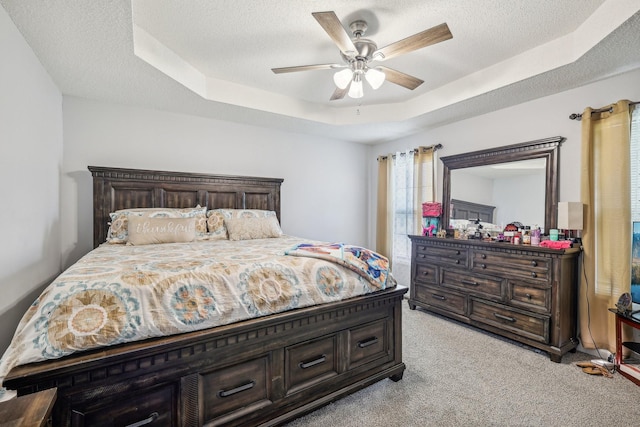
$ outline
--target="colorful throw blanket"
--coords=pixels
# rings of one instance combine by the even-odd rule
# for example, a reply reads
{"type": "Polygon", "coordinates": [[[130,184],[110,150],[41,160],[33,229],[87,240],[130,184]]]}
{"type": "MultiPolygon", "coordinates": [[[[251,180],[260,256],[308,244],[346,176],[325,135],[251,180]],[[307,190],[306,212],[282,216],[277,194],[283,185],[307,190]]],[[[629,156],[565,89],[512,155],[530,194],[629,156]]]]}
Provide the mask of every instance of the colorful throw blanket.
{"type": "Polygon", "coordinates": [[[387,258],[378,253],[366,248],[338,243],[303,243],[297,245],[285,252],[286,256],[287,255],[317,258],[336,263],[356,272],[371,282],[372,284],[380,289],[395,286],[395,281],[391,283],[394,279],[389,274],[389,263],[387,258]]]}

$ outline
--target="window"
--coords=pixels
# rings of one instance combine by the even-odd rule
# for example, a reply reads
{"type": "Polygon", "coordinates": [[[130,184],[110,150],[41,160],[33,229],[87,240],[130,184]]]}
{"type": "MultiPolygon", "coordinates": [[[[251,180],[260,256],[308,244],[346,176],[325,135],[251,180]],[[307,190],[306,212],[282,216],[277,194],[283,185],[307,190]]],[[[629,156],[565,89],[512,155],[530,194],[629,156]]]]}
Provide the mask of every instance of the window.
{"type": "Polygon", "coordinates": [[[631,164],[630,168],[631,176],[631,219],[633,223],[633,239],[632,246],[631,291],[633,302],[640,303],[640,109],[637,104],[631,114],[630,158],[631,164]]]}

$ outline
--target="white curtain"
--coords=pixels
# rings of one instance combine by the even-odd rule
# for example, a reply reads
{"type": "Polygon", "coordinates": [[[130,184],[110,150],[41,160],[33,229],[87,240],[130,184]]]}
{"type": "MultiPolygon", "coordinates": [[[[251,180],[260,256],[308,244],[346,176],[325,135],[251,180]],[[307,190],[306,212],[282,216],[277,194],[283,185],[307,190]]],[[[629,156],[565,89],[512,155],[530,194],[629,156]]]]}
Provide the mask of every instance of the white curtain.
{"type": "Polygon", "coordinates": [[[411,255],[411,241],[407,236],[410,234],[415,234],[417,228],[415,210],[418,202],[414,200],[414,150],[409,150],[405,152],[397,152],[393,158],[392,176],[391,185],[392,190],[393,222],[393,254],[392,265],[405,264],[409,264],[411,255]]]}

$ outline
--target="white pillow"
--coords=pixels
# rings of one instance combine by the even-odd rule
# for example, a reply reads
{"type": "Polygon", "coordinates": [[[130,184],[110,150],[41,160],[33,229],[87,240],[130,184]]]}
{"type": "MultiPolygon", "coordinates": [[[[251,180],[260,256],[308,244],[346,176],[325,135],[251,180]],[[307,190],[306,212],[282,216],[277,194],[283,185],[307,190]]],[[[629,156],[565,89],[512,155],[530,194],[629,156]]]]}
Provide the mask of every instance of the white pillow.
{"type": "Polygon", "coordinates": [[[231,218],[223,220],[227,229],[229,240],[237,241],[238,240],[247,240],[279,237],[283,234],[279,224],[275,216],[268,216],[270,217],[254,218],[231,218]]]}

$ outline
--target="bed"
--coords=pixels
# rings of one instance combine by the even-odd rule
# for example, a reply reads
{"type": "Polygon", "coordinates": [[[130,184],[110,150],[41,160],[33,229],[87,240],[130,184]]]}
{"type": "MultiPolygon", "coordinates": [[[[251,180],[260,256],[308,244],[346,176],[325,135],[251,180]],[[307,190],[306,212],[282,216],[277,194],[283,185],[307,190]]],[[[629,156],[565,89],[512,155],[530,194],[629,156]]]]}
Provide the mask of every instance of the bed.
{"type": "MultiPolygon", "coordinates": [[[[254,317],[230,317],[226,323],[185,331],[172,325],[148,327],[161,335],[131,342],[113,341],[101,347],[99,337],[90,340],[96,348],[70,352],[54,359],[14,366],[6,376],[2,384],[22,395],[56,387],[57,399],[51,416],[54,426],[149,425],[183,426],[215,425],[278,425],[385,378],[400,381],[404,371],[401,343],[401,304],[406,288],[390,285],[377,288],[368,279],[365,291],[361,272],[346,269],[342,274],[347,275],[354,291],[346,299],[333,297],[331,292],[271,314],[267,309],[254,317]]],[[[88,167],[93,177],[94,250],[60,276],[95,271],[97,267],[86,263],[96,258],[110,259],[114,269],[133,261],[115,261],[113,251],[140,251],[161,264],[169,252],[182,253],[185,244],[198,248],[204,258],[193,257],[192,264],[204,264],[209,248],[217,247],[226,263],[224,270],[233,270],[232,256],[251,256],[249,243],[241,239],[229,247],[221,240],[141,246],[102,244],[110,232],[111,213],[121,210],[143,208],[190,209],[199,205],[207,211],[223,210],[271,212],[280,220],[280,179],[215,175],[97,167],[88,167]]],[[[260,240],[279,255],[278,262],[305,265],[314,258],[280,255],[283,247],[310,249],[297,238],[283,236],[260,240]]],[[[194,313],[179,306],[194,324],[194,313]]],[[[152,310],[141,317],[160,317],[152,310]]],[[[305,300],[305,294],[296,294],[297,301],[305,300]]]]}
{"type": "Polygon", "coordinates": [[[474,220],[479,219],[483,222],[489,223],[493,223],[495,207],[488,205],[465,201],[453,199],[451,201],[451,219],[474,220]]]}

